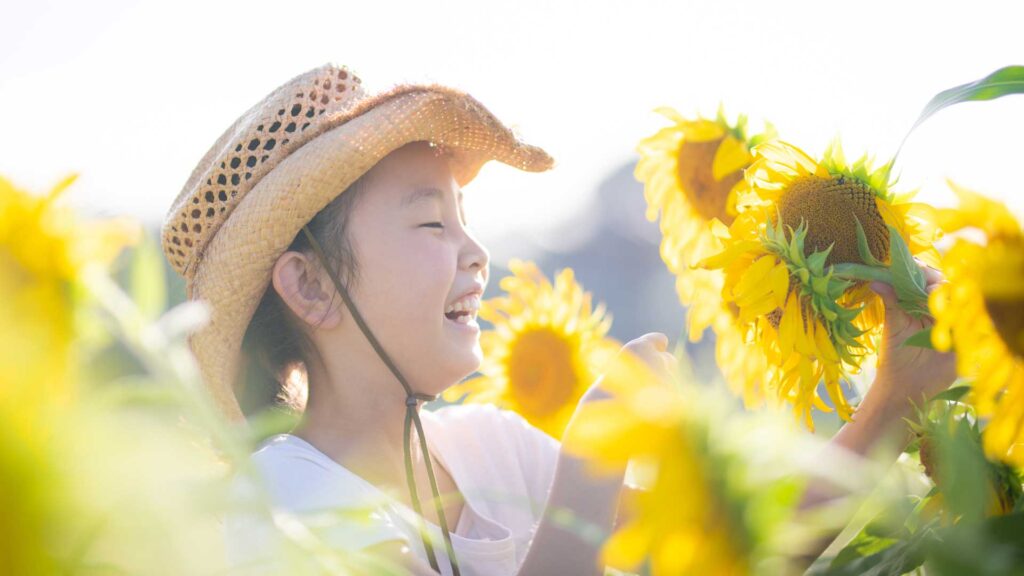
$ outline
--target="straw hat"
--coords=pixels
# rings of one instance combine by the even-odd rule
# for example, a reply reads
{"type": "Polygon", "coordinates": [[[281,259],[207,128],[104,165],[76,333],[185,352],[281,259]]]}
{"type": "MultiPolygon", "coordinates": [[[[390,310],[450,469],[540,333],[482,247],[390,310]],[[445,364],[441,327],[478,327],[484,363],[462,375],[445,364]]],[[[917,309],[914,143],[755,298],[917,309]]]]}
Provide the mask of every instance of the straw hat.
{"type": "Polygon", "coordinates": [[[185,278],[188,298],[206,300],[211,312],[210,322],[188,339],[211,395],[222,412],[232,421],[245,421],[233,388],[245,331],[270,280],[273,265],[306,223],[334,198],[389,153],[413,141],[428,141],[450,152],[453,174],[461,187],[471,181],[485,162],[493,159],[526,171],[543,171],[553,166],[553,160],[543,149],[523,143],[476,99],[455,89],[434,85],[400,85],[379,94],[368,94],[355,74],[345,67],[328,64],[302,74],[279,87],[238,118],[204,155],[170,208],[162,228],[162,249],[173,268],[185,278]]]}

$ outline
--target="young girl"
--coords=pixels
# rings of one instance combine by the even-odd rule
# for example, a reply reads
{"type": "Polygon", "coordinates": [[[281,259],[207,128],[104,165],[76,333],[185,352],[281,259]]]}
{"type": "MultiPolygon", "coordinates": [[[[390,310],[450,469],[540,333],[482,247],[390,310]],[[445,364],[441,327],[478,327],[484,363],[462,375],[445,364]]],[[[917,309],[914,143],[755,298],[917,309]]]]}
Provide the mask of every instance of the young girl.
{"type": "MultiPolygon", "coordinates": [[[[250,459],[276,511],[300,514],[340,512],[320,534],[332,548],[377,552],[415,574],[600,574],[599,546],[558,523],[556,511],[568,510],[579,520],[610,533],[618,523],[618,502],[636,488],[623,485],[624,473],[594,479],[551,438],[514,413],[485,405],[457,405],[422,411],[422,404],[478,369],[481,358],[476,312],[489,277],[489,254],[469,230],[461,193],[483,163],[493,158],[525,170],[542,171],[552,166],[546,152],[521,142],[469,95],[439,86],[402,86],[373,97],[349,70],[329,64],[299,76],[274,91],[235,122],[200,162],[170,211],[162,239],[169,261],[186,277],[190,297],[208,301],[212,322],[190,340],[212,395],[228,418],[238,421],[276,395],[303,412],[293,431],[266,439],[250,459]]],[[[949,385],[954,374],[948,356],[898,346],[922,325],[894,308],[892,292],[879,286],[889,317],[878,377],[854,420],[832,442],[863,455],[883,435],[899,431],[913,400],[949,385]]],[[[230,564],[255,569],[277,547],[276,531],[264,517],[229,513],[225,525],[230,564]]],[[[651,333],[625,346],[667,378],[673,364],[664,335],[651,333]]],[[[581,405],[606,396],[598,379],[581,400],[581,405]]],[[[929,271],[932,285],[941,278],[929,271]]]]}

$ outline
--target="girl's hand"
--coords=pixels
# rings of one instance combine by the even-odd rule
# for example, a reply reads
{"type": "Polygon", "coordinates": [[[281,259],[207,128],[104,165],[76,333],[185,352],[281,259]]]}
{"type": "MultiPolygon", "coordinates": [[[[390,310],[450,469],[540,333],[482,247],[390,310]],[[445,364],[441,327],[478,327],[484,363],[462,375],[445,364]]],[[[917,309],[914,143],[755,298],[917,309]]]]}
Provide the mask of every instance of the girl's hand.
{"type": "MultiPolygon", "coordinates": [[[[928,315],[917,320],[899,307],[894,289],[888,284],[873,282],[870,287],[882,298],[885,308],[885,321],[876,376],[872,391],[878,390],[875,395],[883,394],[887,404],[895,403],[896,408],[909,409],[909,401],[921,405],[924,400],[948,388],[956,378],[955,355],[951,352],[943,353],[932,349],[902,345],[906,339],[916,333],[933,325],[935,320],[928,315]]],[[[946,280],[938,270],[925,266],[921,266],[926,279],[926,291],[930,293],[946,280]]]]}
{"type": "MultiPolygon", "coordinates": [[[[643,361],[663,382],[672,382],[678,375],[677,359],[667,351],[668,345],[668,339],[665,334],[657,332],[650,332],[625,344],[618,354],[631,354],[643,361]]],[[[604,377],[600,377],[592,386],[584,396],[584,400],[597,400],[611,397],[610,393],[601,387],[604,377]]]]}

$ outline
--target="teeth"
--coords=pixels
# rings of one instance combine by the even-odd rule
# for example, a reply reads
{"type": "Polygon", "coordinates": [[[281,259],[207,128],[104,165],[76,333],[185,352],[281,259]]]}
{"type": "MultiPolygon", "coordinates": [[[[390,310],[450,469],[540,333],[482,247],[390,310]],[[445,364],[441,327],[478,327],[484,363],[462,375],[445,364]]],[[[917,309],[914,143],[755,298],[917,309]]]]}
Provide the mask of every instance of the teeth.
{"type": "Polygon", "coordinates": [[[447,306],[445,313],[448,314],[454,312],[470,312],[470,315],[465,316],[467,319],[478,311],[480,306],[480,297],[477,295],[472,295],[447,306]]]}

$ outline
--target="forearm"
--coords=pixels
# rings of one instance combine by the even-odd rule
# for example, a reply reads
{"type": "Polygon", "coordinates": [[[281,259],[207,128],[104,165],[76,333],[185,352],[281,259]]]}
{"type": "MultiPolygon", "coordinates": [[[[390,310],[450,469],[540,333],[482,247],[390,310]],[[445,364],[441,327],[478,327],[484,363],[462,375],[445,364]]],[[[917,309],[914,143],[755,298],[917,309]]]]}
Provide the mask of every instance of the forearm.
{"type": "MultiPolygon", "coordinates": [[[[910,439],[910,430],[903,419],[912,415],[913,407],[909,399],[896,397],[894,393],[899,388],[876,380],[853,416],[853,421],[845,424],[829,442],[829,449],[840,449],[862,457],[870,456],[886,463],[894,462],[910,439]]],[[[799,509],[807,509],[848,494],[834,486],[819,482],[808,486],[799,505],[799,509]]],[[[838,530],[822,536],[802,557],[808,565],[825,550],[838,534],[838,530]]]]}
{"type": "MultiPolygon", "coordinates": [[[[570,454],[563,448],[560,453],[544,513],[538,525],[526,556],[518,572],[519,575],[577,574],[603,574],[604,568],[600,561],[600,547],[604,543],[586,535],[606,535],[611,533],[614,526],[626,468],[597,476],[588,472],[585,461],[570,454]]],[[[573,421],[566,428],[566,435],[572,434],[573,421]]],[[[588,400],[594,400],[599,395],[591,394],[588,400]]]]}
{"type": "Polygon", "coordinates": [[[519,570],[518,575],[573,574],[603,574],[603,568],[599,559],[601,543],[590,541],[579,533],[579,526],[587,526],[587,532],[599,531],[606,534],[611,532],[615,519],[619,495],[622,488],[623,475],[595,479],[586,472],[582,461],[563,452],[559,459],[544,515],[539,523],[528,552],[519,570]],[[574,526],[567,526],[564,518],[569,515],[564,512],[570,513],[574,526]]]}

